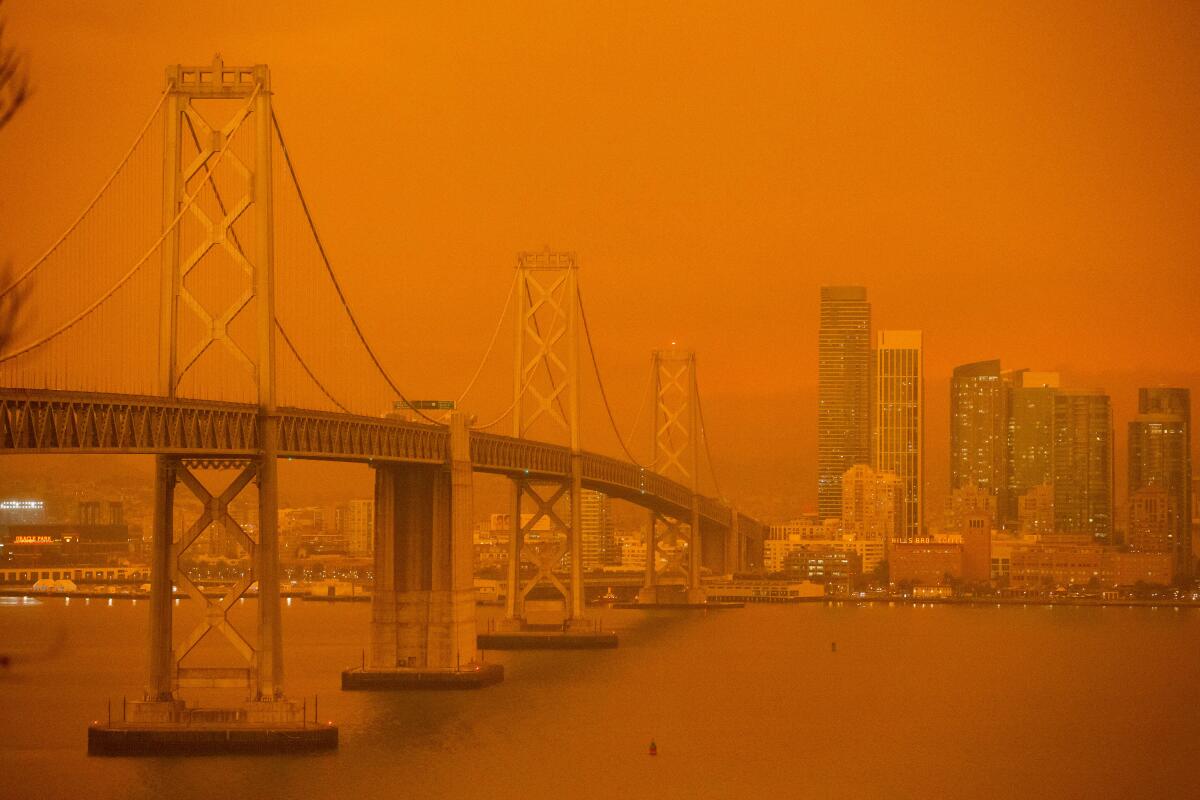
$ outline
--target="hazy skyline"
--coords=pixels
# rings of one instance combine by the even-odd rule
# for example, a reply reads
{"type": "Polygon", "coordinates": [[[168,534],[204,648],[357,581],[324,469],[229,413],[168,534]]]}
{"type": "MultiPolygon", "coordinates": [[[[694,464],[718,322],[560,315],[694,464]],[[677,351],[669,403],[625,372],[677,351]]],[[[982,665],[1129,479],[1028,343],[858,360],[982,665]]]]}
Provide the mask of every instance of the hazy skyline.
{"type": "MultiPolygon", "coordinates": [[[[202,16],[149,3],[6,3],[10,38],[28,53],[35,95],[0,137],[0,242],[16,266],[27,263],[73,219],[114,165],[161,91],[165,64],[208,62],[217,51],[230,63],[268,63],[277,107],[327,245],[368,330],[408,393],[451,397],[468,381],[495,323],[517,251],[548,246],[578,252],[594,336],[618,420],[628,427],[640,398],[650,349],[675,340],[696,349],[713,449],[725,492],[735,499],[778,498],[780,515],[816,506],[816,351],[820,284],[867,286],[875,329],[922,329],[926,347],[929,510],[936,513],[947,490],[948,381],[953,366],[994,357],[1011,367],[1060,370],[1066,387],[1104,387],[1113,399],[1118,475],[1124,475],[1124,427],[1136,411],[1137,387],[1164,384],[1200,389],[1200,275],[1194,230],[1200,181],[1197,159],[1200,10],[1185,6],[1060,6],[795,8],[786,4],[736,9],[697,4],[676,10],[538,5],[482,7],[456,14],[432,8],[313,10],[298,16],[283,2],[240,6],[217,4],[202,16]]],[[[503,398],[510,392],[506,361],[485,372],[483,388],[503,398]]]]}

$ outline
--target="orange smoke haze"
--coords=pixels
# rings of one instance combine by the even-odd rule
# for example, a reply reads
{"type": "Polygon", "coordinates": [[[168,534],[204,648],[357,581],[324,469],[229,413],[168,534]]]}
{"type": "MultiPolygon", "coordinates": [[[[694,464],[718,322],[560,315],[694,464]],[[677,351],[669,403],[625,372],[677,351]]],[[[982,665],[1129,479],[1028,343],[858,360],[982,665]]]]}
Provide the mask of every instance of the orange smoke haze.
{"type": "MultiPolygon", "coordinates": [[[[1062,370],[1066,386],[1104,386],[1114,396],[1118,488],[1123,497],[1125,431],[1140,385],[1185,385],[1200,398],[1200,155],[1200,5],[1157,3],[684,4],[478,3],[446,8],[441,4],[246,2],[175,3],[18,0],[5,4],[9,38],[29,56],[36,94],[0,137],[0,257],[23,266],[61,233],[109,174],[163,88],[163,66],[173,63],[268,63],[276,108],[323,237],[366,330],[411,397],[453,397],[468,382],[495,326],[517,251],[549,246],[579,253],[584,299],[613,408],[628,428],[644,389],[649,349],[674,341],[696,348],[714,456],[725,493],[760,515],[785,516],[815,505],[816,348],[819,285],[867,285],[876,328],[923,328],[926,343],[929,512],[938,510],[947,483],[948,377],[954,365],[998,356],[1006,366],[1062,370]]],[[[511,396],[507,326],[482,383],[485,396],[511,396]]],[[[613,451],[613,437],[594,436],[595,446],[613,451]]]]}

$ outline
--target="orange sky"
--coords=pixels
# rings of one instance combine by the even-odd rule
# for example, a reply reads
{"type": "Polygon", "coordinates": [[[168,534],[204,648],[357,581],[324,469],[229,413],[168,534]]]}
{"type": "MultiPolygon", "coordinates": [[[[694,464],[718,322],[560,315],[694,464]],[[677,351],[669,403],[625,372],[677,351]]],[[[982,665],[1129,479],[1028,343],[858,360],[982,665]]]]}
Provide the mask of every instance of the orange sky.
{"type": "MultiPolygon", "coordinates": [[[[814,504],[817,297],[823,282],[868,285],[876,327],[922,328],[926,342],[929,498],[936,504],[946,483],[947,378],[953,365],[996,356],[1012,367],[1060,368],[1071,386],[1103,386],[1113,393],[1119,453],[1139,385],[1163,382],[1200,388],[1200,278],[1196,221],[1200,219],[1200,6],[1162,3],[979,4],[607,3],[338,4],[320,11],[293,2],[184,4],[50,0],[9,0],[7,35],[29,55],[36,91],[29,105],[0,136],[0,254],[26,264],[71,221],[111,170],[160,93],[166,63],[207,63],[218,50],[228,62],[271,65],[276,106],[327,246],[380,352],[412,396],[454,396],[476,367],[508,286],[515,252],[547,246],[578,251],[590,321],[617,415],[630,420],[642,389],[649,349],[674,339],[697,348],[713,450],[728,494],[763,512],[786,514],[814,504]]],[[[510,391],[503,363],[484,382],[497,392],[510,391]]],[[[1124,489],[1124,456],[1117,461],[1117,485],[1124,489]]]]}

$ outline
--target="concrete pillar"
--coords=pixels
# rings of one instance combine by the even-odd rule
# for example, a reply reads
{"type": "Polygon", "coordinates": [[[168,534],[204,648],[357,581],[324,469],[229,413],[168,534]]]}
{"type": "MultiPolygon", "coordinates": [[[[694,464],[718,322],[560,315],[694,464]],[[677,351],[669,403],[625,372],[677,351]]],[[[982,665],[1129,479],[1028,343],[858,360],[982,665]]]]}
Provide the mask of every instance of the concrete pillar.
{"type": "Polygon", "coordinates": [[[257,658],[257,700],[272,700],[282,696],[283,677],[279,563],[278,558],[278,486],[276,457],[278,428],[278,418],[271,414],[261,416],[263,455],[258,469],[259,537],[255,552],[259,619],[257,658]]]}
{"type": "Polygon", "coordinates": [[[646,550],[645,572],[643,585],[637,596],[640,603],[655,603],[657,598],[656,551],[656,528],[657,514],[650,509],[647,513],[647,529],[645,538],[646,550]]]}
{"type": "Polygon", "coordinates": [[[691,530],[691,540],[689,544],[688,602],[700,602],[704,600],[701,576],[703,549],[702,543],[701,518],[699,507],[699,495],[693,493],[692,497],[690,518],[691,530]]]}
{"type": "Polygon", "coordinates": [[[176,480],[177,460],[171,456],[156,456],[156,463],[152,549],[150,560],[149,644],[148,679],[145,697],[146,701],[163,701],[172,699],[172,669],[173,665],[172,624],[172,601],[173,567],[171,556],[173,533],[173,503],[176,480]]]}
{"type": "Polygon", "coordinates": [[[727,534],[727,530],[702,520],[701,524],[702,546],[701,554],[703,567],[709,570],[711,574],[718,575],[725,574],[727,534]]]}
{"type": "Polygon", "coordinates": [[[520,568],[522,541],[521,508],[522,482],[514,479],[511,483],[511,493],[510,514],[511,518],[507,570],[506,604],[505,615],[508,620],[514,620],[520,618],[523,612],[520,594],[520,568]]]}
{"type": "Polygon", "coordinates": [[[464,413],[451,414],[451,465],[437,472],[433,484],[432,581],[428,630],[427,667],[433,669],[455,669],[476,660],[475,596],[473,566],[473,474],[469,446],[469,433],[464,413]]]}
{"type": "Polygon", "coordinates": [[[723,572],[727,574],[732,574],[741,570],[739,555],[741,551],[739,526],[740,520],[737,508],[730,507],[730,525],[725,534],[725,552],[723,572]]]}
{"type": "Polygon", "coordinates": [[[573,620],[582,620],[585,613],[584,585],[582,561],[582,484],[582,456],[577,451],[571,455],[570,518],[570,571],[571,577],[569,618],[573,620]]]}
{"type": "Polygon", "coordinates": [[[395,601],[397,560],[396,543],[396,484],[395,467],[388,465],[375,466],[374,582],[371,604],[371,624],[367,663],[373,669],[396,667],[397,660],[396,607],[395,601]]]}
{"type": "MultiPolygon", "coordinates": [[[[413,464],[395,466],[396,514],[395,532],[397,559],[395,605],[397,665],[404,667],[424,668],[428,662],[428,632],[431,610],[433,529],[435,524],[435,481],[448,478],[440,475],[444,467],[413,464]]],[[[448,492],[443,489],[440,495],[448,501],[448,492]]]]}

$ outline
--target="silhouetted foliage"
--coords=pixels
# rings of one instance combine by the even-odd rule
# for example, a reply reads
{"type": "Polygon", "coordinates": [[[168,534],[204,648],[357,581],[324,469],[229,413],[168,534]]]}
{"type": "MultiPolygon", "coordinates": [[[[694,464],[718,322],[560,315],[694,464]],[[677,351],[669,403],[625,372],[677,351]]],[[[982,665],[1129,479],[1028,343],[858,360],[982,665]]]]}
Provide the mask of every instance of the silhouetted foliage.
{"type": "MultiPolygon", "coordinates": [[[[6,44],[5,32],[6,28],[4,19],[0,16],[0,129],[4,128],[30,96],[30,87],[27,67],[23,55],[16,49],[6,44]]],[[[4,1],[0,0],[0,12],[4,1]]]]}
{"type": "MultiPolygon", "coordinates": [[[[18,50],[6,44],[6,28],[4,19],[0,15],[0,129],[4,128],[28,99],[30,92],[28,73],[24,57],[18,50]]],[[[5,297],[0,297],[0,353],[5,352],[7,346],[12,340],[16,323],[19,291],[13,291],[5,297]]],[[[14,275],[7,262],[0,262],[0,293],[8,288],[14,275]]],[[[2,13],[4,0],[0,0],[0,13],[2,13]]]]}

